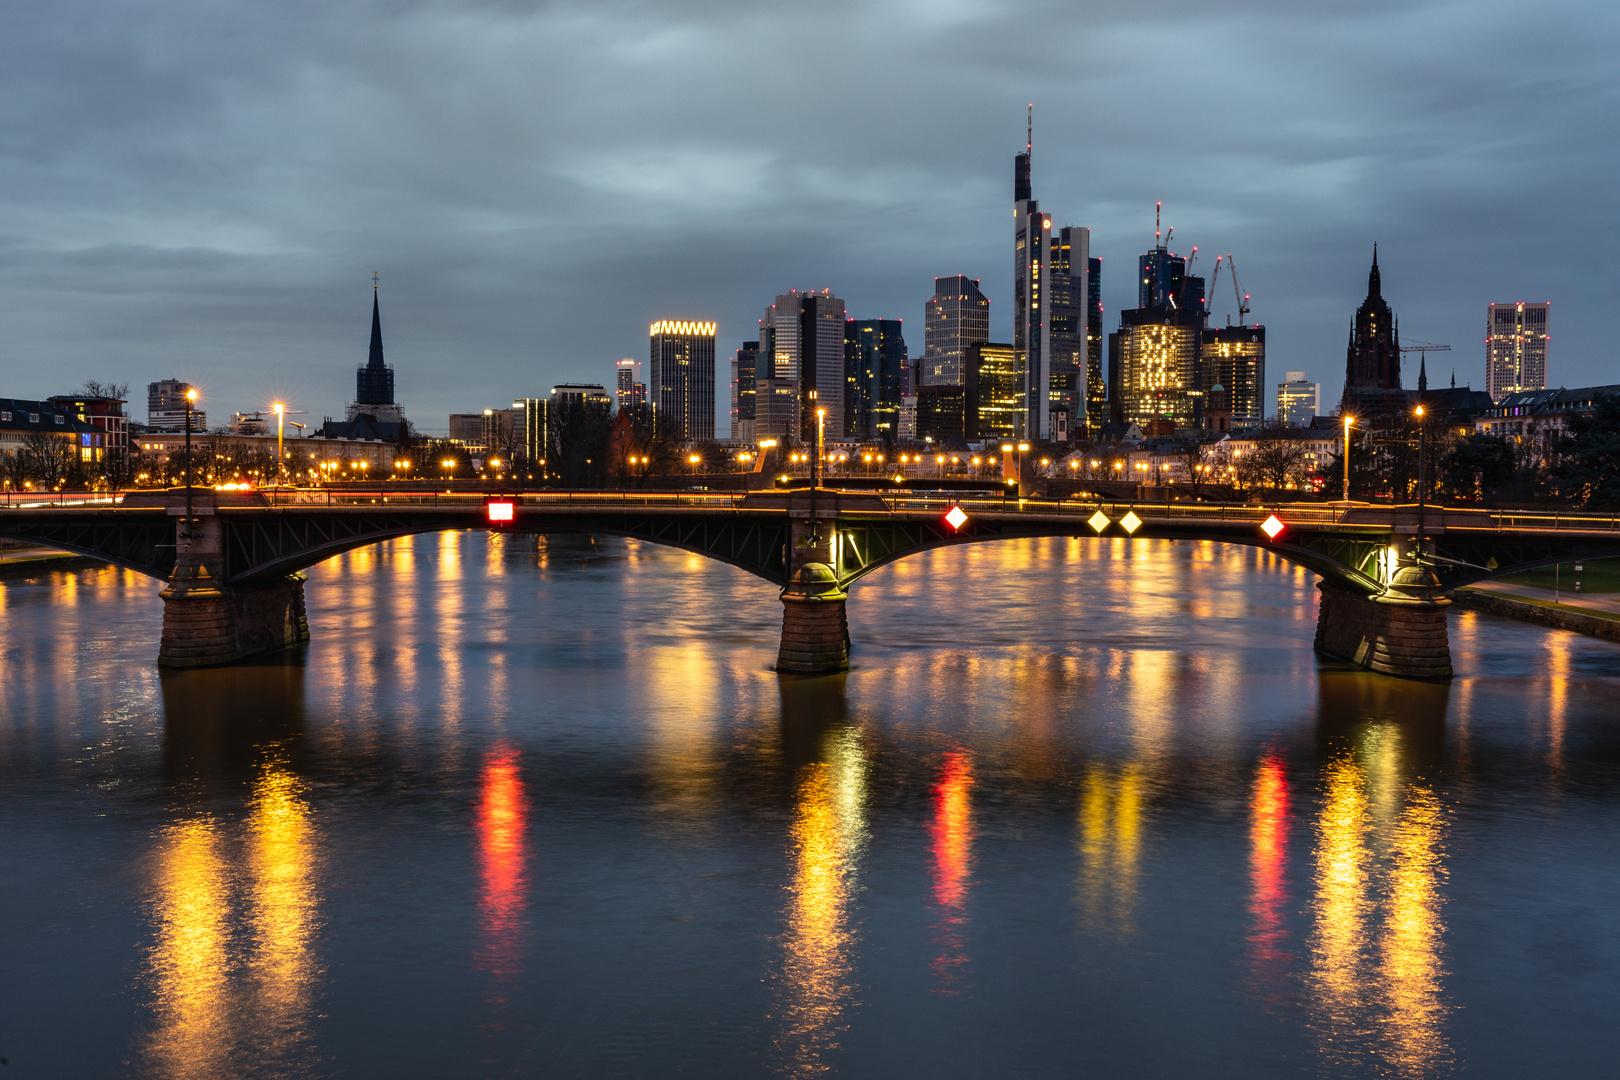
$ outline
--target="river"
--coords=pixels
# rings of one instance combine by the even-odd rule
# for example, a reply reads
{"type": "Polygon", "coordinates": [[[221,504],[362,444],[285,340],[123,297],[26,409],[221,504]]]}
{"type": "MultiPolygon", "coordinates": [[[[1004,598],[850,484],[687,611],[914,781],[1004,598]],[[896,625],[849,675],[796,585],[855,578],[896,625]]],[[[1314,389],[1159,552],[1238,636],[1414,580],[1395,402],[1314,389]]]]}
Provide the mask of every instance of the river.
{"type": "Polygon", "coordinates": [[[781,613],[774,588],[724,564],[630,540],[439,533],[354,551],[309,572],[309,649],[229,669],[160,674],[154,663],[162,610],[154,581],[110,568],[0,582],[0,1052],[7,1077],[919,1076],[1390,1077],[1607,1075],[1620,1052],[1620,645],[1463,611],[1450,617],[1456,679],[1419,685],[1341,668],[1313,654],[1314,576],[1258,550],[1187,542],[1051,539],[937,549],[877,571],[851,590],[852,669],[846,676],[793,680],[772,673],[781,613]]]}

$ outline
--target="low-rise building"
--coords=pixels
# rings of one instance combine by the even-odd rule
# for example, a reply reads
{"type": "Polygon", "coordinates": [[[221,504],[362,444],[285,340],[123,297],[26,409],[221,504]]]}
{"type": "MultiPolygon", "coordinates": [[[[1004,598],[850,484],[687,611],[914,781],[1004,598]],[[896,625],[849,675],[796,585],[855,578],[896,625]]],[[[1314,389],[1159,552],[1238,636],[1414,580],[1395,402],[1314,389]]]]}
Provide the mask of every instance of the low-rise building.
{"type": "Polygon", "coordinates": [[[1530,465],[1548,465],[1556,455],[1557,442],[1566,434],[1570,422],[1576,417],[1591,414],[1599,398],[1620,395],[1620,383],[1586,388],[1529,390],[1512,393],[1474,419],[1474,430],[1478,433],[1500,437],[1512,442],[1530,465]]]}

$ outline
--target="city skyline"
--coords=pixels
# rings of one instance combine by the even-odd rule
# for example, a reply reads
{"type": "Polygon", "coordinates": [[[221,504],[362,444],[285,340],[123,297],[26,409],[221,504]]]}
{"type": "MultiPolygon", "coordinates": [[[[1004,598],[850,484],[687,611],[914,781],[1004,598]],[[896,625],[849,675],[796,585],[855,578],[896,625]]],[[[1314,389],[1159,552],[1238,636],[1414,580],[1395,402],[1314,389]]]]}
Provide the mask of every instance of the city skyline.
{"type": "Polygon", "coordinates": [[[1548,24],[1559,78],[1537,82],[1537,64],[1491,62],[1508,9],[1473,11],[1466,31],[1440,7],[1346,12],[1329,25],[1303,17],[1269,28],[1248,12],[1196,22],[1207,44],[1275,71],[1223,81],[1215,113],[1170,108],[1150,139],[1125,121],[1134,64],[1193,28],[1187,17],[1147,27],[1135,13],[1045,13],[1054,42],[1089,33],[1087,76],[1007,69],[998,58],[1019,21],[943,11],[923,18],[877,5],[810,35],[771,88],[748,96],[646,78],[641,60],[683,44],[698,70],[736,44],[722,12],[617,11],[612,24],[551,13],[455,16],[435,5],[313,35],[297,16],[221,8],[165,36],[166,12],[112,13],[103,45],[55,31],[74,5],[8,17],[8,89],[38,107],[3,121],[8,204],[0,210],[0,359],[11,364],[14,394],[55,394],[85,378],[193,381],[221,414],[281,398],[340,417],[363,346],[362,286],[380,269],[398,392],[412,416],[436,417],[582,377],[604,381],[617,358],[641,355],[645,325],[662,317],[717,320],[724,356],[752,337],[759,310],[783,289],[833,289],[855,317],[905,319],[915,356],[931,280],[957,272],[983,281],[994,340],[1011,340],[1011,283],[1006,269],[1005,160],[1024,144],[1023,111],[1033,99],[1040,144],[1033,183],[1065,223],[1089,226],[1109,315],[1130,305],[1130,267],[1150,245],[1152,204],[1206,252],[1236,252],[1276,369],[1304,369],[1338,400],[1337,361],[1372,243],[1380,242],[1387,294],[1410,337],[1454,345],[1430,377],[1485,386],[1478,311],[1486,302],[1553,300],[1560,310],[1548,384],[1575,386],[1613,381],[1602,321],[1603,287],[1568,250],[1585,228],[1601,230],[1614,208],[1592,193],[1614,150],[1581,135],[1613,109],[1603,48],[1620,23],[1606,8],[1548,24]],[[820,106],[850,121],[813,135],[765,123],[822,70],[808,60],[836,29],[856,73],[820,106]],[[437,67],[469,87],[454,107],[404,82],[432,33],[437,67]],[[904,75],[944,49],[959,61],[937,72],[961,100],[945,117],[904,75]],[[1428,33],[1423,65],[1390,54],[1366,64],[1373,43],[1428,33]],[[889,66],[856,64],[871,24],[887,25],[889,66]],[[606,218],[638,233],[634,247],[589,242],[606,218]],[[344,90],[339,109],[290,76],[299,69],[344,90]],[[1486,149],[1517,168],[1482,171],[1474,159],[1486,149]],[[1226,119],[1257,135],[1237,147],[1226,119]],[[90,100],[121,102],[110,115],[86,109],[90,100]]]}

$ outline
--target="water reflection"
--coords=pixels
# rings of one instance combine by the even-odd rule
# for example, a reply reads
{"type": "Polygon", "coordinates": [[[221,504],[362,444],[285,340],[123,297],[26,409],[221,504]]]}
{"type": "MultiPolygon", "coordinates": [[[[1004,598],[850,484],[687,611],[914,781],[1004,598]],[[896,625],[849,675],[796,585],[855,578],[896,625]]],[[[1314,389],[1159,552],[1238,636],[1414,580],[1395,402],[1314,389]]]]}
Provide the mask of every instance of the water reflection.
{"type": "Polygon", "coordinates": [[[790,899],[786,910],[776,1044],[783,1073],[796,1076],[814,1075],[830,1070],[829,1058],[839,1047],[855,992],[854,958],[857,936],[850,909],[857,884],[859,854],[866,840],[866,762],[860,736],[855,728],[841,725],[819,731],[820,756],[798,768],[791,836],[790,899]]]}
{"type": "Polygon", "coordinates": [[[490,976],[484,1001],[493,1006],[505,1006],[521,974],[527,928],[526,905],[529,888],[527,833],[528,803],[517,750],[504,742],[491,749],[481,775],[477,826],[479,887],[478,900],[479,926],[475,966],[490,976]]]}
{"type": "Polygon", "coordinates": [[[1079,814],[1080,838],[1080,900],[1083,923],[1092,930],[1123,935],[1135,932],[1135,912],[1139,883],[1145,787],[1141,769],[1134,762],[1118,768],[1093,761],[1086,766],[1082,780],[1079,814]]]}
{"type": "Polygon", "coordinates": [[[1288,932],[1287,917],[1290,898],[1287,881],[1290,806],[1285,766],[1275,751],[1267,753],[1257,765],[1250,804],[1250,924],[1248,948],[1253,989],[1269,1009],[1279,1007],[1291,994],[1289,978],[1293,958],[1287,947],[1288,932]]]}
{"type": "Polygon", "coordinates": [[[1450,1061],[1444,1026],[1449,1009],[1444,994],[1442,897],[1446,809],[1421,779],[1423,751],[1432,740],[1425,721],[1445,698],[1420,687],[1400,686],[1383,698],[1364,696],[1358,706],[1363,709],[1407,701],[1413,708],[1409,723],[1366,720],[1335,737],[1323,773],[1322,801],[1316,824],[1316,868],[1312,939],[1311,1004],[1319,1051],[1330,1066],[1348,1072],[1376,1071],[1411,1077],[1429,1075],[1450,1061]]]}
{"type": "Polygon", "coordinates": [[[152,907],[157,933],[148,960],[155,1023],[143,1051],[152,1072],[175,1079],[214,1077],[224,1072],[232,1049],[232,984],[228,964],[231,933],[228,921],[230,881],[221,850],[217,824],[212,818],[200,817],[174,824],[166,830],[156,858],[152,907]]]}
{"type": "Polygon", "coordinates": [[[309,1027],[320,966],[315,947],[320,899],[314,859],[319,840],[300,780],[293,774],[280,747],[272,746],[254,789],[248,822],[249,915],[254,949],[249,961],[256,998],[252,1004],[257,1058],[286,1076],[297,1066],[313,1064],[300,1059],[310,1051],[309,1027]]]}
{"type": "Polygon", "coordinates": [[[936,982],[935,990],[955,994],[963,987],[968,960],[967,933],[969,918],[967,908],[974,830],[971,801],[974,779],[970,760],[964,752],[948,752],[933,792],[933,816],[929,824],[932,840],[933,905],[936,911],[932,940],[939,951],[931,966],[936,982]]]}

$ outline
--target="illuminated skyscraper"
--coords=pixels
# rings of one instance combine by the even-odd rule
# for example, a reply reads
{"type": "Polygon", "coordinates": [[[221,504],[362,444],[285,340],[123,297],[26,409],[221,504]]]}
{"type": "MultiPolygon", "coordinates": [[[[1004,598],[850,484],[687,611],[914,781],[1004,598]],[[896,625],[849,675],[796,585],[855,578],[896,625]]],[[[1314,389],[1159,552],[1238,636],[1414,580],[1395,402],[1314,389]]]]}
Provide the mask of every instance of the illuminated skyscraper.
{"type": "Polygon", "coordinates": [[[1101,258],[1089,258],[1086,285],[1087,304],[1086,309],[1086,377],[1084,385],[1086,404],[1086,420],[1089,428],[1094,431],[1110,419],[1108,409],[1108,383],[1103,371],[1103,308],[1100,290],[1101,258]]]}
{"type": "Polygon", "coordinates": [[[1156,231],[1155,248],[1138,259],[1138,308],[1122,311],[1119,330],[1110,337],[1110,392],[1116,418],[1142,427],[1148,434],[1165,435],[1197,428],[1205,385],[1200,369],[1201,350],[1207,322],[1204,278],[1186,274],[1188,260],[1169,251],[1166,240],[1156,231]]]}
{"type": "Polygon", "coordinates": [[[925,346],[922,361],[922,385],[962,385],[962,364],[968,347],[977,342],[987,341],[989,336],[989,302],[980,289],[978,279],[968,279],[963,274],[935,279],[935,294],[925,303],[925,346]]]}
{"type": "Polygon", "coordinates": [[[846,320],[845,344],[846,356],[846,385],[843,436],[863,440],[885,438],[892,440],[898,435],[898,417],[907,357],[900,320],[846,320]]]}
{"type": "Polygon", "coordinates": [[[715,347],[716,323],[661,319],[650,326],[649,394],[654,427],[659,433],[678,440],[712,440],[715,436],[715,347]]]}
{"type": "Polygon", "coordinates": [[[1084,380],[1090,375],[1086,339],[1089,322],[1089,229],[1067,227],[1053,232],[1051,217],[1040,210],[1031,187],[1032,121],[1024,152],[1015,156],[1013,343],[1024,394],[1024,420],[1018,436],[1044,439],[1065,438],[1068,426],[1083,413],[1088,401],[1084,380]]]}
{"type": "Polygon", "coordinates": [[[1265,377],[1265,326],[1255,325],[1205,328],[1201,334],[1200,357],[1200,389],[1206,393],[1217,383],[1225,388],[1229,405],[1231,426],[1236,429],[1258,426],[1264,418],[1266,410],[1265,377]]]}
{"type": "Polygon", "coordinates": [[[1547,385],[1547,349],[1549,337],[1550,303],[1493,303],[1488,306],[1486,346],[1486,389],[1494,403],[1510,394],[1545,389],[1547,385]]]}
{"type": "Polygon", "coordinates": [[[646,383],[636,379],[640,363],[629,358],[618,360],[615,366],[615,392],[618,409],[634,408],[646,404],[647,398],[646,383]]]}
{"type": "Polygon", "coordinates": [[[1021,438],[1026,415],[1024,382],[1016,351],[1010,344],[983,342],[970,346],[965,364],[966,416],[966,437],[975,439],[1008,440],[1021,438]]]}
{"type": "Polygon", "coordinates": [[[845,364],[844,332],[845,320],[844,302],[825,289],[819,292],[791,290],[779,296],[760,321],[760,352],[756,374],[756,437],[811,442],[816,438],[816,409],[826,409],[825,431],[834,439],[844,430],[845,364]]]}
{"type": "Polygon", "coordinates": [[[1289,427],[1308,427],[1320,411],[1320,383],[1306,381],[1304,371],[1287,371],[1283,382],[1277,385],[1277,419],[1289,427]]]}
{"type": "Polygon", "coordinates": [[[752,443],[756,438],[756,377],[759,355],[759,341],[749,341],[743,343],[733,356],[731,363],[731,383],[730,414],[732,439],[752,443]]]}

